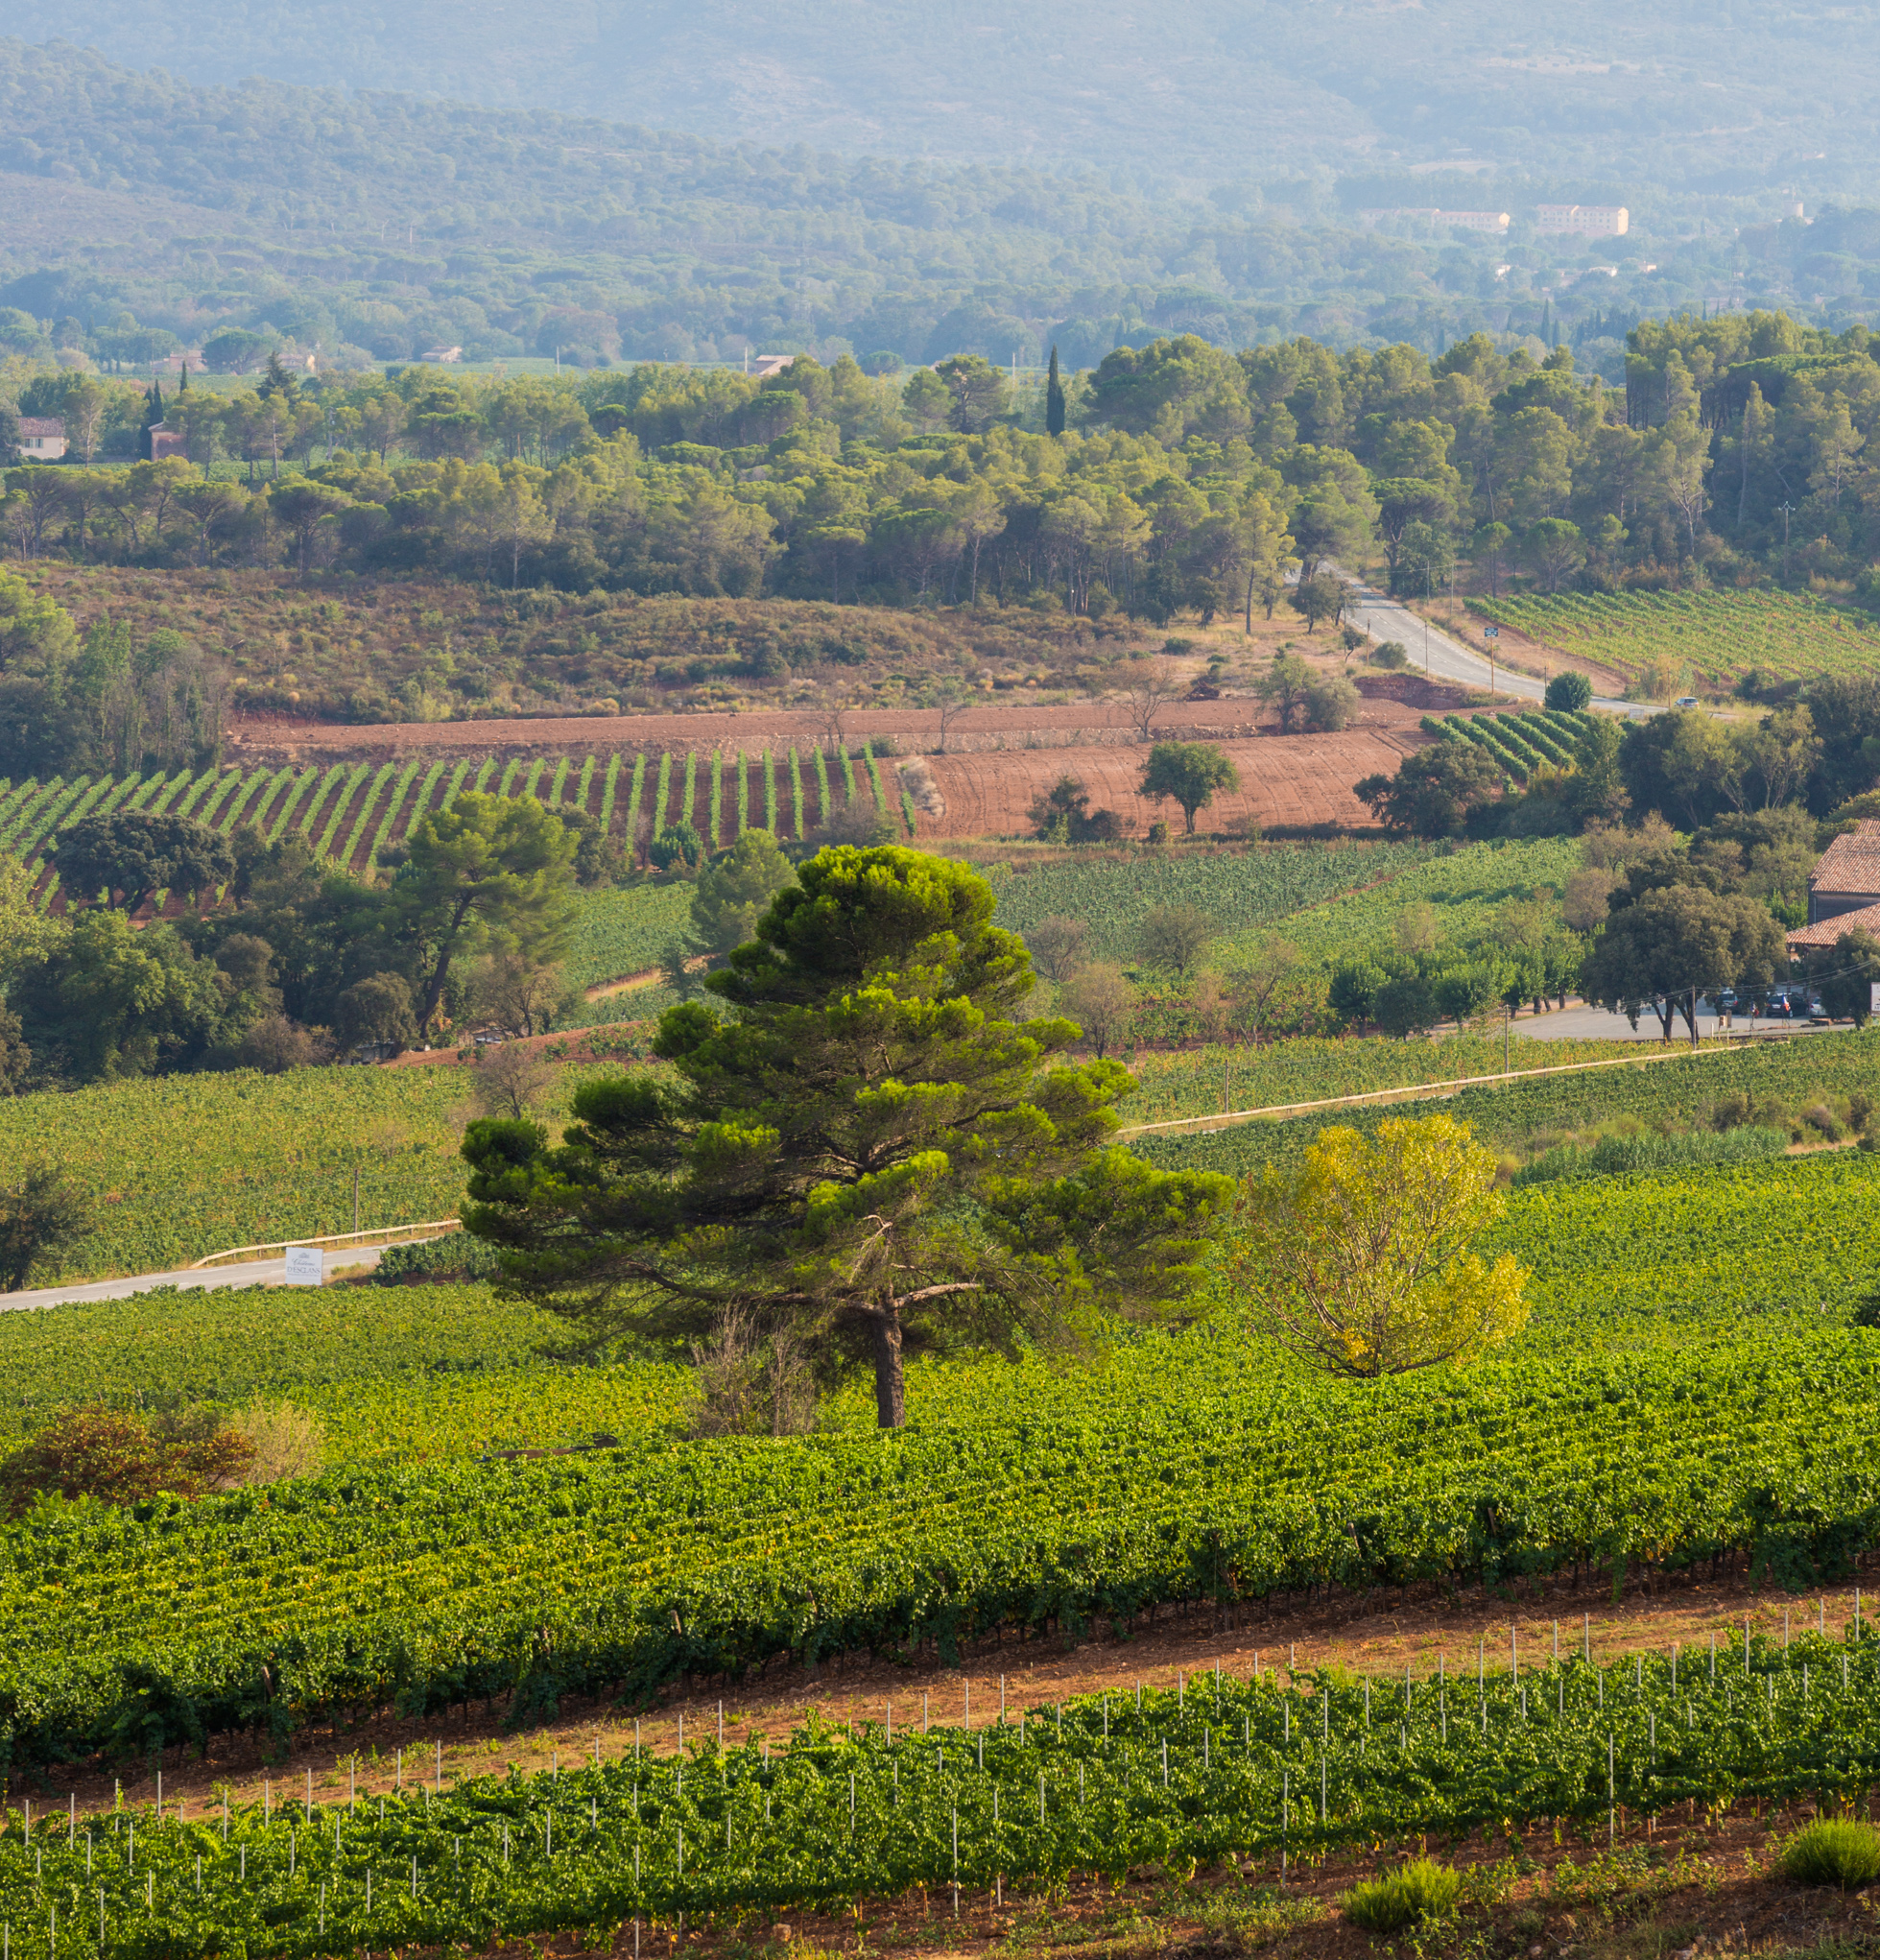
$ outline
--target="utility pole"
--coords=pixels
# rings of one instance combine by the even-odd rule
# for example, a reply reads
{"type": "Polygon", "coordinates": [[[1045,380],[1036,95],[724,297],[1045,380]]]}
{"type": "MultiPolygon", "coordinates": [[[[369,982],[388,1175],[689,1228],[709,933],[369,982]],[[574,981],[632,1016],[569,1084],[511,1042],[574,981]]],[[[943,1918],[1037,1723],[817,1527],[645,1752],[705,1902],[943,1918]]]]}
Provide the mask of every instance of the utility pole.
{"type": "Polygon", "coordinates": [[[1790,545],[1790,520],[1796,507],[1786,500],[1779,508],[1784,519],[1784,537],[1782,569],[1782,575],[1785,582],[1788,576],[1790,545]]]}

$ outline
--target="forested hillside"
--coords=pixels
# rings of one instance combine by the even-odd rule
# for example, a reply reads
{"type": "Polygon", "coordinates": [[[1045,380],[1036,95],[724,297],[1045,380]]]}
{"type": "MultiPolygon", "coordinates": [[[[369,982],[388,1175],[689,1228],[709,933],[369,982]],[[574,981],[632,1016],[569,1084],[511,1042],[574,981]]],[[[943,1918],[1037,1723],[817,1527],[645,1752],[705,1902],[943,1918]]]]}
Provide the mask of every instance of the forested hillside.
{"type": "MultiPolygon", "coordinates": [[[[1593,0],[1568,11],[1457,0],[1433,8],[1291,0],[1175,0],[1149,12],[1083,9],[1059,0],[1030,7],[786,4],[759,9],[605,0],[543,12],[488,0],[447,7],[431,0],[394,13],[348,0],[245,5],[214,0],[166,18],[154,38],[149,14],[116,0],[4,0],[0,30],[33,41],[57,37],[141,66],[156,60],[191,80],[232,84],[256,74],[291,83],[439,94],[493,105],[618,116],[726,140],[992,163],[1069,163],[1207,182],[1463,160],[1537,176],[1625,180],[1636,204],[1653,184],[1702,197],[1785,186],[1811,200],[1870,186],[1877,149],[1868,108],[1878,78],[1869,10],[1690,0],[1645,10],[1593,0]]],[[[1476,201],[1429,195],[1375,202],[1458,204],[1476,201]]]]}
{"type": "MultiPolygon", "coordinates": [[[[79,350],[132,364],[231,325],[274,334],[341,366],[408,360],[434,345],[460,345],[466,359],[741,361],[746,352],[797,349],[927,362],[960,351],[1037,366],[1054,344],[1070,369],[1092,366],[1116,346],[1191,331],[1221,347],[1257,346],[1302,330],[1339,345],[1406,340],[1432,352],[1474,330],[1566,338],[1616,380],[1625,328],[1649,314],[1784,302],[1826,305],[1831,324],[1868,317],[1880,218],[1856,203],[1784,221],[1781,172],[1719,174],[1689,193],[1598,171],[1417,174],[1368,156],[1363,176],[1245,178],[1204,188],[1136,172],[1040,168],[1019,147],[972,168],[772,146],[779,131],[736,149],[620,121],[249,82],[228,89],[112,66],[92,54],[0,42],[0,347],[79,350]],[[1535,204],[1545,198],[1625,202],[1634,222],[1624,238],[1541,237],[1535,204]],[[1366,224],[1368,209],[1437,205],[1509,209],[1507,236],[1433,227],[1425,215],[1366,224]]],[[[1849,200],[1872,191],[1862,169],[1835,176],[1849,200]]],[[[648,116],[638,89],[603,107],[648,116]]]]}

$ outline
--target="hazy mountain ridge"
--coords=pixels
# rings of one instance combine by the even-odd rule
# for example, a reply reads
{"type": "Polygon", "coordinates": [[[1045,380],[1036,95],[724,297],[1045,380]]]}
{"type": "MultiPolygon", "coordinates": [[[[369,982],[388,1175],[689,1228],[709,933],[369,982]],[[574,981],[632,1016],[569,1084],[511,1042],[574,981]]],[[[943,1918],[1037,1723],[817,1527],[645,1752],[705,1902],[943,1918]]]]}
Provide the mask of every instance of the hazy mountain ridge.
{"type": "Polygon", "coordinates": [[[802,144],[766,150],[599,118],[250,81],[234,87],[198,85],[70,48],[0,41],[0,172],[10,221],[0,231],[0,307],[107,325],[124,310],[197,343],[219,324],[268,327],[345,360],[407,360],[425,346],[461,344],[470,358],[737,360],[746,349],[884,350],[913,362],[962,350],[1032,363],[1057,343],[1071,366],[1091,366],[1114,346],[1187,330],[1227,347],[1306,332],[1338,344],[1403,339],[1427,348],[1471,330],[1567,332],[1613,374],[1624,327],[1640,315],[1700,305],[1820,304],[1837,319],[1866,319],[1880,291],[1880,219],[1859,208],[1779,222],[1773,194],[1690,202],[1662,187],[1640,194],[1627,239],[1545,239],[1532,229],[1539,197],[1626,199],[1624,179],[1485,177],[1455,167],[1377,166],[1341,179],[1162,190],[1130,173],[840,155],[802,144]],[[1496,203],[1516,213],[1508,234],[1456,233],[1408,222],[1362,229],[1365,205],[1496,203]]]}
{"type": "Polygon", "coordinates": [[[503,107],[613,116],[727,140],[965,160],[1076,164],[1206,182],[1297,171],[1421,163],[1460,155],[1532,173],[1635,174],[1644,183],[1738,192],[1775,176],[1816,196],[1859,194],[1880,153],[1868,107],[1880,77],[1876,6],[1738,5],[1731,0],[1680,0],[1650,10],[1590,0],[1570,11],[1453,0],[1418,7],[1360,0],[1325,8],[1290,0],[1192,0],[1095,12],[1057,0],[1015,11],[968,0],[939,8],[892,0],[781,0],[761,10],[671,0],[579,0],[555,11],[526,10],[510,0],[420,1],[394,13],[353,0],[209,0],[160,21],[120,0],[0,0],[0,32],[32,41],[59,38],[137,67],[159,62],[191,81],[231,84],[255,73],[300,84],[403,90],[503,107]]]}

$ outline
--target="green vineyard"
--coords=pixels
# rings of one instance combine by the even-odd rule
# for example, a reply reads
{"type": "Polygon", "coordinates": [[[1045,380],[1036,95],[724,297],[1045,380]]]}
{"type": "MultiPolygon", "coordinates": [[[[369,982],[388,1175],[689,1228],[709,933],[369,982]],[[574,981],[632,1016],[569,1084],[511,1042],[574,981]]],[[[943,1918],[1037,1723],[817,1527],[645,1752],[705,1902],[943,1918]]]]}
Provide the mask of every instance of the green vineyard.
{"type": "MultiPolygon", "coordinates": [[[[0,783],[0,849],[42,868],[60,831],[86,817],[119,811],[187,816],[225,833],[250,825],[271,840],[298,835],[321,856],[362,875],[425,814],[445,806],[464,790],[536,798],[550,806],[581,811],[640,851],[666,826],[689,822],[712,849],[730,844],[746,828],[775,823],[786,840],[807,839],[849,796],[870,797],[897,827],[913,832],[872,753],[832,775],[818,751],[818,768],[807,773],[794,749],[752,753],[563,756],[555,761],[464,759],[245,770],[237,766],[162,776],[0,783]]],[[[42,883],[41,899],[50,903],[59,882],[53,872],[42,883]]]]}
{"type": "Polygon", "coordinates": [[[1471,611],[1512,628],[1537,642],[1632,677],[1654,659],[1688,665],[1693,675],[1725,685],[1754,668],[1773,678],[1805,678],[1818,674],[1868,674],[1880,669],[1880,622],[1803,594],[1773,591],[1641,592],[1510,596],[1470,600],[1471,611]]]}
{"type": "Polygon", "coordinates": [[[1273,1869],[1346,1848],[1546,1820],[1599,1844],[1628,1819],[1704,1806],[1850,1804],[1880,1769],[1880,1641],[1853,1622],[1781,1644],[1733,1636],[1607,1663],[1583,1640],[1508,1666],[1382,1677],[1260,1669],[1249,1678],[1198,1671],[1168,1689],[1095,1695],[1011,1711],[976,1726],[937,1726],[907,1704],[858,1730],[808,1725],[774,1754],[765,1740],[711,1735],[672,1756],[630,1751],[529,1777],[416,1780],[374,1805],[317,1807],[292,1786],[191,1821],[149,1808],[90,1815],[25,1810],[0,1833],[0,1912],[20,1960],[57,1955],[339,1954],[416,1948],[461,1951],[580,1926],[679,1927],[687,1915],[821,1905],[925,1891],[929,1916],[958,1915],[960,1896],[1100,1874],[1117,1883],[1139,1862],[1172,1867],[1246,1854],[1273,1869]]]}
{"type": "Polygon", "coordinates": [[[1503,710],[1494,714],[1424,716],[1420,725],[1424,731],[1446,741],[1472,743],[1504,770],[1511,781],[1524,784],[1542,769],[1562,770],[1572,767],[1574,749],[1590,717],[1583,714],[1556,710],[1503,710]]]}
{"type": "Polygon", "coordinates": [[[12,1163],[52,1159],[94,1200],[95,1229],[68,1264],[46,1275],[50,1280],[175,1269],[216,1252],[260,1241],[340,1233],[353,1229],[356,1175],[359,1223],[368,1229],[455,1216],[464,1184],[455,1116],[465,1088],[456,1069],[437,1067],[297,1069],[274,1077],[246,1071],[172,1076],[0,1099],[0,1159],[12,1163]]]}
{"type": "MultiPolygon", "coordinates": [[[[1741,1048],[1685,1048],[1651,1043],[1659,1060],[1471,1088],[1449,1093],[1441,1106],[1496,1149],[1507,1150],[1574,1133],[1619,1127],[1702,1129],[1711,1126],[1721,1106],[1736,1101],[1745,1115],[1774,1103],[1797,1111],[1844,1106],[1851,1095],[1870,1095],[1880,1068],[1880,1035],[1870,1032],[1741,1048]]],[[[1392,1115],[1422,1112],[1408,1099],[1398,1104],[1301,1116],[1286,1121],[1249,1121],[1204,1132],[1174,1132],[1131,1137],[1130,1149],[1166,1169],[1214,1169],[1239,1178],[1271,1162],[1292,1161],[1327,1120],[1368,1130],[1392,1115]]],[[[1182,1080],[1181,1058],[1172,1057],[1142,1075],[1145,1088],[1199,1115],[1217,1072],[1210,1069],[1198,1084],[1182,1080]]],[[[1329,1081],[1338,1052],[1356,1051],[1356,1043],[1283,1044],[1302,1049],[1298,1072],[1243,1079],[1311,1085],[1313,1050],[1321,1055],[1329,1081]]],[[[1352,1083],[1353,1089],[1382,1087],[1390,1064],[1379,1056],[1352,1083]]],[[[1433,1058],[1469,1052],[1453,1040],[1425,1050],[1433,1058]]],[[[1416,1044],[1379,1043],[1378,1050],[1416,1044]]],[[[1457,1079],[1476,1071],[1457,1067],[1457,1079]]]]}
{"type": "MultiPolygon", "coordinates": [[[[1587,1179],[1517,1190],[1494,1240],[1534,1268],[1535,1323],[1507,1351],[1469,1370],[1355,1383],[1316,1377],[1246,1339],[1225,1279],[1192,1332],[1121,1337],[1094,1373],[1035,1363],[924,1364],[910,1373],[908,1429],[874,1434],[861,1390],[833,1408],[827,1432],[796,1441],[663,1442],[650,1429],[618,1449],[500,1465],[457,1461],[339,1466],[317,1480],[122,1513],[88,1507],[31,1514],[0,1531],[0,1727],[18,1768],[108,1746],[137,1749],[250,1723],[262,1705],[302,1713],[395,1698],[412,1714],[512,1693],[520,1718],[574,1693],[649,1694],[678,1674],[742,1676],[785,1654],[955,1652],[1001,1627],[1040,1636],[1184,1599],[1232,1603],[1325,1586],[1505,1584],[1571,1566],[1679,1568],[1725,1553],[1790,1586],[1810,1583],[1880,1536],[1880,1492],[1867,1413],[1880,1385],[1880,1353],[1847,1307],[1874,1279],[1869,1228],[1880,1162],[1858,1151],[1663,1178],[1587,1179]]],[[[406,1415],[414,1435],[435,1434],[440,1415],[414,1371],[406,1415]]],[[[28,1355],[8,1389],[34,1394],[28,1355]]],[[[381,1398],[377,1455],[396,1412],[381,1398]]]]}

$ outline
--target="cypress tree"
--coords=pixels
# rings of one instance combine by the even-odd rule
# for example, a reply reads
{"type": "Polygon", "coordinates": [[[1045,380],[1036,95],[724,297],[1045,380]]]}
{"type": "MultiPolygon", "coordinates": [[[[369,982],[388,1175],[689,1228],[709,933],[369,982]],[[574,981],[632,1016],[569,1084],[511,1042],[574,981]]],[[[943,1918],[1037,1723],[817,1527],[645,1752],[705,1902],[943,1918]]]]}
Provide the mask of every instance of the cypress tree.
{"type": "Polygon", "coordinates": [[[1047,432],[1054,437],[1064,433],[1066,421],[1066,407],[1064,391],[1060,380],[1058,350],[1054,344],[1050,353],[1046,395],[1046,418],[1047,432]]]}

